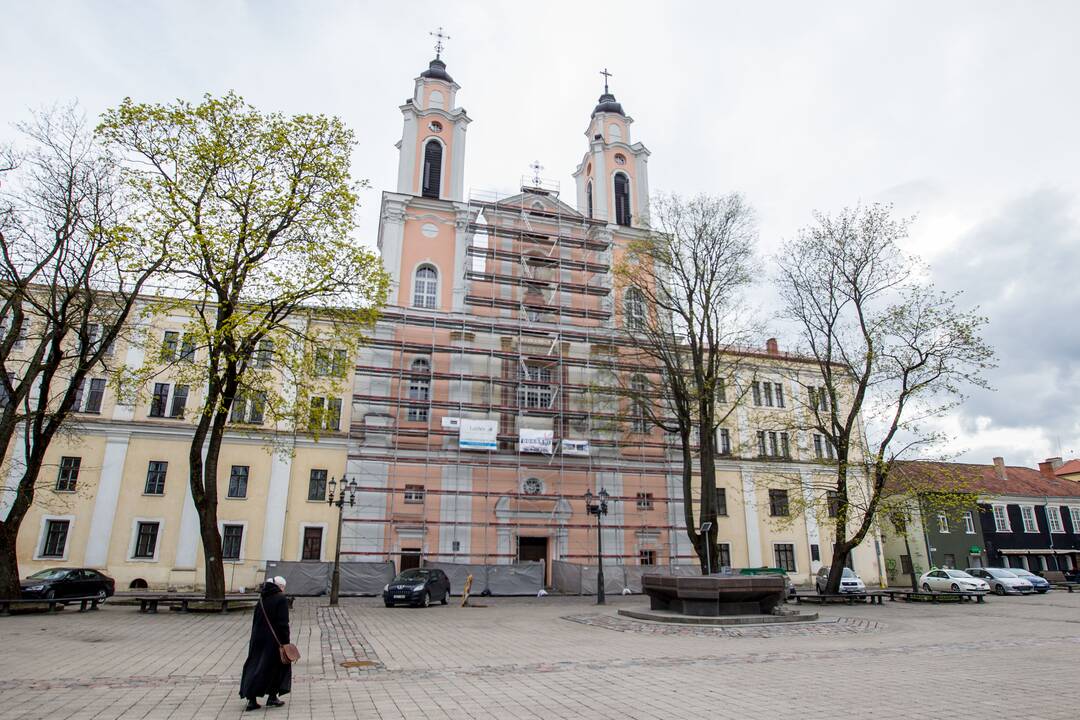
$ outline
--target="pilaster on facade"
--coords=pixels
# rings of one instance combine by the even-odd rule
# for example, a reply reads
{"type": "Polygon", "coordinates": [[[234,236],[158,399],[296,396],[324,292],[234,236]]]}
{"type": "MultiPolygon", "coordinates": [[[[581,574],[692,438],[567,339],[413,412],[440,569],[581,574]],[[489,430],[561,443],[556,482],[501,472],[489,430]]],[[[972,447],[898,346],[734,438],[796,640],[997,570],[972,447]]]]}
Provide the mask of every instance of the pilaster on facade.
{"type": "Polygon", "coordinates": [[[122,484],[127,452],[132,433],[128,430],[108,431],[97,490],[95,497],[84,560],[88,567],[107,568],[110,546],[122,484]]]}

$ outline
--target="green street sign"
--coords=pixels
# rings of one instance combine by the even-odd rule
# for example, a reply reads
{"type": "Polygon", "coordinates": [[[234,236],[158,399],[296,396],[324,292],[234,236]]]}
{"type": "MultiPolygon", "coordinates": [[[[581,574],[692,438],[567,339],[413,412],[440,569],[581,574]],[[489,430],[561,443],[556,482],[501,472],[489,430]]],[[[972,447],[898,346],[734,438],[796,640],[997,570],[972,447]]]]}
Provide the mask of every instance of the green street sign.
{"type": "Polygon", "coordinates": [[[978,546],[971,546],[969,550],[970,554],[980,554],[982,549],[978,546]]]}

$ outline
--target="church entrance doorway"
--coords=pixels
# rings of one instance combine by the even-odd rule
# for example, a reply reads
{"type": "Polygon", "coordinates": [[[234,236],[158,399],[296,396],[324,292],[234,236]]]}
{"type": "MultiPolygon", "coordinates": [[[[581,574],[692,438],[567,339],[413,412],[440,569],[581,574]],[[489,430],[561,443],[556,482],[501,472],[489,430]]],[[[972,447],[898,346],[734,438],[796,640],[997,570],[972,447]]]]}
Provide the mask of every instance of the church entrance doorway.
{"type": "Polygon", "coordinates": [[[545,586],[550,585],[548,574],[550,570],[550,564],[548,561],[548,537],[538,537],[518,536],[518,562],[536,561],[545,563],[544,569],[545,575],[544,582],[545,586]]]}

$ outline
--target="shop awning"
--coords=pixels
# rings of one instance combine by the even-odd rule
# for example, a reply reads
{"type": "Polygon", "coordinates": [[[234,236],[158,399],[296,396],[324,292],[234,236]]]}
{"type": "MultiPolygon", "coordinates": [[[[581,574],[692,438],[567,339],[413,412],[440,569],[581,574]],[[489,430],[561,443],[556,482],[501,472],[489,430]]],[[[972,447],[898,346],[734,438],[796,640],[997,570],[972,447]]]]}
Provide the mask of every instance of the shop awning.
{"type": "Polygon", "coordinates": [[[1041,548],[1039,549],[1004,549],[997,551],[1003,555],[1039,555],[1054,554],[1065,555],[1069,554],[1080,553],[1079,549],[1059,549],[1041,548]]]}

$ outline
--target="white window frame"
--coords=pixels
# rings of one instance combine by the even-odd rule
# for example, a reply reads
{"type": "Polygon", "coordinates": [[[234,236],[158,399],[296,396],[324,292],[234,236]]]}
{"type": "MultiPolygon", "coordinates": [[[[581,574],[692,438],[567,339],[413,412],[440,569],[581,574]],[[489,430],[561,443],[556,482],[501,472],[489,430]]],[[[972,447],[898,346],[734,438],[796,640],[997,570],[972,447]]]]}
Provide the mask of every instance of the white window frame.
{"type": "Polygon", "coordinates": [[[218,525],[219,537],[221,537],[223,547],[224,535],[224,525],[237,526],[242,526],[242,532],[239,553],[239,557],[234,559],[227,559],[222,556],[222,562],[232,564],[243,564],[246,560],[246,544],[248,537],[248,521],[244,520],[219,520],[218,525]]]}
{"type": "Polygon", "coordinates": [[[941,534],[950,534],[950,528],[947,514],[943,512],[938,512],[937,515],[938,532],[941,534]]]}
{"type": "Polygon", "coordinates": [[[126,561],[128,562],[147,563],[154,563],[159,562],[161,549],[164,540],[165,520],[163,517],[134,517],[132,521],[129,544],[126,561]],[[133,556],[136,550],[138,539],[138,531],[140,523],[158,523],[158,531],[154,550],[154,554],[152,558],[141,558],[133,556]]]}
{"type": "Polygon", "coordinates": [[[1023,505],[1019,505],[1023,524],[1024,533],[1035,534],[1039,533],[1037,518],[1034,505],[1021,504],[1023,505]],[[1030,512],[1031,528],[1029,529],[1028,521],[1029,517],[1028,512],[1030,512]]]}
{"type": "Polygon", "coordinates": [[[34,561],[58,562],[68,562],[76,516],[74,515],[44,515],[41,519],[39,528],[38,541],[35,547],[33,558],[34,561]],[[44,556],[43,552],[46,539],[46,534],[49,521],[68,521],[68,530],[62,555],[60,557],[52,556],[44,556]]]}
{"type": "MultiPolygon", "coordinates": [[[[440,296],[441,282],[441,274],[437,266],[433,262],[425,260],[417,265],[414,269],[412,277],[411,298],[410,306],[423,309],[438,309],[440,296]],[[420,271],[426,269],[430,269],[435,273],[434,284],[434,305],[418,304],[417,301],[419,297],[418,290],[419,275],[420,271]]],[[[431,294],[425,291],[423,297],[426,302],[431,294]]],[[[424,279],[425,287],[429,280],[424,279]]]]}
{"type": "Polygon", "coordinates": [[[328,523],[323,522],[319,523],[315,522],[303,522],[299,524],[298,533],[297,561],[304,562],[314,562],[309,560],[305,561],[303,560],[305,530],[308,528],[320,528],[322,531],[322,542],[320,548],[320,555],[319,562],[326,562],[326,551],[329,538],[328,534],[329,528],[328,523]]]}
{"type": "Polygon", "coordinates": [[[1007,505],[1003,504],[992,504],[992,512],[995,523],[995,531],[1000,533],[1003,532],[1012,532],[1011,525],[1007,510],[1007,505]]]}
{"type": "Polygon", "coordinates": [[[1074,506],[1069,506],[1070,517],[1072,528],[1074,534],[1080,534],[1080,506],[1074,506]]]}
{"type": "Polygon", "coordinates": [[[974,516],[972,511],[966,511],[963,518],[965,526],[965,534],[975,534],[974,516]]]}
{"type": "Polygon", "coordinates": [[[1051,534],[1064,534],[1064,528],[1063,521],[1060,514],[1060,507],[1056,505],[1045,505],[1045,509],[1047,517],[1049,530],[1051,534]]]}

